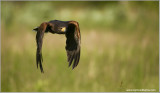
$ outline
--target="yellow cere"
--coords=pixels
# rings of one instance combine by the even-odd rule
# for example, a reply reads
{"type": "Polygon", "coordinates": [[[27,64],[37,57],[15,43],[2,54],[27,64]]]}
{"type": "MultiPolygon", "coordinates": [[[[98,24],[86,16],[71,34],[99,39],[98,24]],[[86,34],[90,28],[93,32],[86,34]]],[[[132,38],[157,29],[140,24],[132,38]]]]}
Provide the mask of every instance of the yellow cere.
{"type": "Polygon", "coordinates": [[[65,32],[66,31],[66,27],[62,27],[61,31],[65,32]]]}

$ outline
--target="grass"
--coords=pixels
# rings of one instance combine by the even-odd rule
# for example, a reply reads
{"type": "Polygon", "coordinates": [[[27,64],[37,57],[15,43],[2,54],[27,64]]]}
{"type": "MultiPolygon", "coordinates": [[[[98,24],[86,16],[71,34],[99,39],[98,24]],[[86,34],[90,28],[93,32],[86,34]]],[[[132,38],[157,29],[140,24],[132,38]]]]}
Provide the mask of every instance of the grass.
{"type": "MultiPolygon", "coordinates": [[[[5,39],[2,39],[6,44],[3,43],[2,49],[2,91],[124,91],[131,88],[146,88],[151,89],[153,88],[158,90],[158,66],[159,54],[157,50],[158,46],[159,45],[152,41],[151,40],[156,37],[150,37],[150,35],[144,35],[146,36],[138,41],[135,41],[134,34],[129,36],[119,34],[111,32],[103,32],[99,33],[90,31],[92,32],[82,32],[82,47],[81,58],[80,63],[76,69],[72,70],[68,68],[68,64],[66,61],[66,55],[64,47],[65,39],[63,36],[53,35],[45,35],[43,47],[43,52],[44,62],[43,62],[45,73],[41,74],[39,69],[36,68],[35,56],[36,48],[34,39],[35,39],[33,32],[29,32],[29,40],[24,40],[27,38],[24,36],[17,37],[9,36],[10,40],[5,41],[5,39]],[[19,49],[19,46],[24,47],[19,49]],[[57,39],[60,42],[56,42],[57,39]]],[[[155,38],[158,39],[158,37],[155,38]]]]}
{"type": "Polygon", "coordinates": [[[119,91],[123,92],[127,89],[155,89],[159,92],[159,43],[158,20],[158,14],[156,10],[152,9],[156,2],[150,3],[144,2],[144,5],[151,5],[147,12],[144,6],[139,6],[138,3],[126,3],[120,2],[116,3],[109,3],[107,8],[106,4],[99,3],[97,9],[92,10],[95,3],[82,2],[78,6],[75,2],[73,8],[67,8],[67,4],[65,9],[61,8],[58,10],[65,11],[68,13],[74,13],[74,8],[80,9],[76,12],[83,15],[78,17],[68,16],[69,19],[79,20],[81,29],[81,34],[82,38],[81,45],[81,57],[79,65],[73,70],[70,68],[68,68],[67,58],[65,48],[65,41],[66,39],[64,35],[54,35],[49,33],[44,36],[43,48],[42,50],[44,62],[43,63],[44,70],[44,74],[41,73],[39,69],[36,68],[36,46],[35,37],[36,33],[30,30],[41,23],[40,22],[29,19],[33,17],[37,17],[40,21],[52,19],[51,15],[59,19],[65,20],[65,16],[60,16],[59,17],[60,13],[55,14],[51,13],[46,17],[43,17],[43,13],[40,17],[37,10],[34,15],[32,8],[37,9],[38,5],[48,5],[47,7],[43,7],[38,11],[46,12],[49,8],[60,7],[61,3],[41,3],[35,4],[35,6],[33,2],[2,2],[3,9],[2,10],[1,40],[2,44],[1,49],[1,88],[3,92],[22,92],[26,91],[29,92],[33,91],[38,92],[65,92],[115,92],[119,91]],[[107,10],[106,15],[110,15],[108,19],[100,14],[107,10]],[[94,13],[93,14],[97,15],[89,18],[85,15],[94,13]],[[24,6],[20,6],[12,7],[19,3],[25,4],[24,6]],[[87,10],[79,6],[88,5],[87,10]],[[17,9],[16,13],[8,11],[12,11],[16,8],[17,9]],[[139,11],[134,10],[136,4],[139,11]],[[127,7],[128,11],[124,12],[124,7],[127,7]],[[119,5],[115,9],[111,6],[119,5]],[[116,11],[120,8],[121,13],[116,11]],[[98,19],[95,20],[91,19],[93,17],[98,19]],[[26,11],[23,15],[22,10],[26,11]],[[11,16],[7,13],[14,14],[11,16]],[[12,18],[11,23],[8,21],[12,18]],[[112,18],[113,13],[114,14],[113,21],[112,18]],[[135,20],[129,19],[133,17],[135,20]],[[125,18],[126,22],[122,22],[125,18]],[[99,16],[103,17],[99,19],[98,15],[99,16]],[[4,6],[8,4],[11,6],[4,6]],[[121,6],[125,6],[123,7],[117,8],[121,6]],[[149,10],[150,14],[147,14],[149,10]],[[110,21],[113,24],[109,24],[110,21]],[[102,20],[104,17],[105,21],[102,20]],[[55,6],[50,6],[53,4],[55,6]],[[119,18],[124,18],[123,20],[119,18]],[[88,19],[88,21],[84,21],[88,19]]]}

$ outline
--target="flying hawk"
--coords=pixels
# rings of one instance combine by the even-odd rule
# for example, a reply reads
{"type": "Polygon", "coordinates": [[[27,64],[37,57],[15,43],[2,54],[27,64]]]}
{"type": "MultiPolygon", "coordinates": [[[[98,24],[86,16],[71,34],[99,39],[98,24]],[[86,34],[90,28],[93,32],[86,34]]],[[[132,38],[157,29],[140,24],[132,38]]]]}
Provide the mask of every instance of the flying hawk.
{"type": "Polygon", "coordinates": [[[72,66],[72,70],[73,69],[78,65],[80,58],[80,49],[81,37],[80,30],[78,22],[74,21],[64,21],[56,20],[52,20],[48,22],[46,22],[40,23],[42,24],[34,29],[33,30],[37,32],[36,37],[37,46],[36,59],[37,69],[39,65],[40,67],[41,72],[45,72],[43,70],[42,63],[43,59],[42,54],[42,46],[44,33],[51,32],[49,33],[58,34],[65,34],[66,38],[66,44],[65,48],[67,53],[68,63],[69,61],[69,68],[71,65],[73,60],[74,62],[72,66]]]}

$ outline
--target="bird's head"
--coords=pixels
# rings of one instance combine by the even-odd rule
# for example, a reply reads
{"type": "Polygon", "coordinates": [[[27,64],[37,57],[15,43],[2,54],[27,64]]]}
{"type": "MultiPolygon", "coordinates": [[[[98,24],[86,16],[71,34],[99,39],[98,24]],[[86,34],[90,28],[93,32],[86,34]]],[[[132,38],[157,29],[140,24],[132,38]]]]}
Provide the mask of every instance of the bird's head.
{"type": "Polygon", "coordinates": [[[67,28],[64,26],[52,26],[51,31],[51,33],[64,34],[66,33],[67,28]]]}
{"type": "Polygon", "coordinates": [[[60,33],[64,34],[66,31],[66,27],[58,27],[58,33],[60,33]]]}

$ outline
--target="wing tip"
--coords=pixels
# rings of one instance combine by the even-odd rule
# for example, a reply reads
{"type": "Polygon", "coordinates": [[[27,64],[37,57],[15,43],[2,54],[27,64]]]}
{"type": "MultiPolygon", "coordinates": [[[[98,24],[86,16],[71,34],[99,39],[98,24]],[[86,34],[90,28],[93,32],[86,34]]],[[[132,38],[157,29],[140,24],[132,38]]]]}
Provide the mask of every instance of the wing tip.
{"type": "Polygon", "coordinates": [[[42,71],[41,69],[41,73],[44,73],[43,69],[42,71]]]}
{"type": "Polygon", "coordinates": [[[76,66],[74,66],[73,65],[72,70],[74,70],[76,66]]]}

